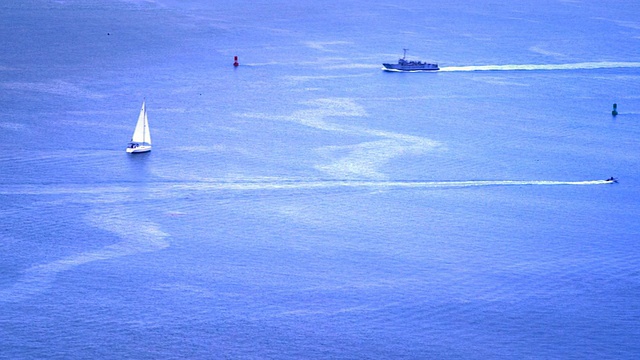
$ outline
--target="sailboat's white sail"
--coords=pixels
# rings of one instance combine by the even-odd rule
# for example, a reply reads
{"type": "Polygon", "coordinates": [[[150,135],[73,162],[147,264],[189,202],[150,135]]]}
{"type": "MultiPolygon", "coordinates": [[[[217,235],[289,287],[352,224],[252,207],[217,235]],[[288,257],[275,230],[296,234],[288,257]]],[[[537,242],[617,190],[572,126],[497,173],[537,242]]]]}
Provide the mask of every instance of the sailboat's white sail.
{"type": "Polygon", "coordinates": [[[147,115],[145,102],[143,102],[136,126],[131,140],[132,142],[143,143],[151,144],[151,140],[149,132],[147,115]]]}
{"type": "Polygon", "coordinates": [[[150,134],[147,114],[146,107],[146,102],[143,102],[135,129],[128,147],[126,151],[130,153],[141,152],[151,151],[151,139],[150,134]]]}

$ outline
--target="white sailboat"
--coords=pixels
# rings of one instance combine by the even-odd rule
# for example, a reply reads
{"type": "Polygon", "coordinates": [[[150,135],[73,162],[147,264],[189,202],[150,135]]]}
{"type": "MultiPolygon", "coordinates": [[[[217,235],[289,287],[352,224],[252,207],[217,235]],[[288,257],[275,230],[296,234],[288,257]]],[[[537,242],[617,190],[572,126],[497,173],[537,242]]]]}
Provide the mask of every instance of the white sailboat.
{"type": "Polygon", "coordinates": [[[126,153],[140,153],[147,152],[151,150],[151,139],[145,102],[144,100],[142,106],[135,129],[131,139],[126,149],[126,153]]]}

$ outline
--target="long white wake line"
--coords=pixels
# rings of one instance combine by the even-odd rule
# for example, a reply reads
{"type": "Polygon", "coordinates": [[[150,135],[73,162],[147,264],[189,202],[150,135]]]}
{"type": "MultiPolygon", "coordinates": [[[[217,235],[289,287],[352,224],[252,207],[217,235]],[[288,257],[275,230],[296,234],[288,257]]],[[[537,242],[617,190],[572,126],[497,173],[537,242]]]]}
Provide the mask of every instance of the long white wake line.
{"type": "Polygon", "coordinates": [[[572,185],[577,186],[610,184],[614,181],[606,180],[566,181],[559,181],[537,180],[532,181],[522,180],[485,180],[463,181],[368,181],[346,180],[326,181],[284,180],[278,181],[208,181],[184,183],[173,185],[172,188],[176,190],[250,190],[305,189],[332,188],[418,188],[454,188],[488,186],[517,186],[540,185],[544,186],[563,185],[572,185]]]}
{"type": "Polygon", "coordinates": [[[461,66],[441,67],[439,71],[442,72],[467,71],[505,71],[528,70],[572,70],[595,69],[629,68],[640,68],[640,62],[583,62],[579,63],[555,64],[528,64],[494,65],[461,66]]]}
{"type": "MultiPolygon", "coordinates": [[[[387,181],[349,180],[313,180],[299,179],[227,180],[204,179],[199,181],[175,181],[150,183],[149,186],[168,190],[249,190],[294,189],[347,188],[452,188],[490,186],[527,186],[531,185],[546,186],[564,185],[575,186],[612,184],[612,180],[557,181],[551,180],[484,180],[450,181],[393,180],[387,181]]],[[[82,187],[53,186],[43,187],[29,185],[0,189],[0,195],[19,194],[29,195],[66,194],[90,196],[94,195],[115,194],[127,193],[134,190],[120,184],[112,187],[102,185],[94,187],[88,186],[82,187]]]]}

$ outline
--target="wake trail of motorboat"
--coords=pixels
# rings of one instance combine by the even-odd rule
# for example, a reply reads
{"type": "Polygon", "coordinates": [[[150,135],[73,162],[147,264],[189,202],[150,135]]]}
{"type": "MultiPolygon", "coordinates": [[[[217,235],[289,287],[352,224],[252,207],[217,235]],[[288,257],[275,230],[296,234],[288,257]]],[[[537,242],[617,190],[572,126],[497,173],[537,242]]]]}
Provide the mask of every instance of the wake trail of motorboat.
{"type": "MultiPolygon", "coordinates": [[[[296,190],[342,188],[368,188],[375,189],[410,188],[414,189],[443,188],[457,188],[491,186],[527,186],[536,185],[543,186],[566,185],[572,186],[587,185],[599,185],[617,183],[616,179],[611,178],[606,180],[566,181],[538,180],[485,180],[451,181],[394,180],[312,180],[304,179],[224,180],[206,179],[198,181],[160,181],[149,185],[154,186],[157,191],[225,191],[280,190],[296,190]]],[[[8,186],[0,190],[0,195],[9,194],[28,194],[32,195],[53,194],[60,195],[67,194],[74,195],[97,196],[108,195],[126,197],[133,189],[125,184],[119,184],[115,186],[105,186],[101,184],[94,187],[87,185],[83,187],[59,185],[46,186],[24,185],[8,186]]]]}
{"type": "Polygon", "coordinates": [[[523,64],[519,65],[515,64],[507,65],[488,65],[466,66],[457,66],[441,67],[439,71],[444,72],[469,71],[509,71],[532,70],[575,70],[598,69],[629,68],[640,68],[640,62],[584,62],[580,63],[554,64],[523,64]]]}
{"type": "Polygon", "coordinates": [[[483,180],[461,181],[427,181],[405,180],[377,181],[343,180],[272,180],[270,181],[211,181],[182,183],[174,185],[173,189],[206,190],[265,190],[298,189],[355,188],[410,188],[415,189],[426,188],[456,188],[490,186],[520,186],[539,185],[543,186],[564,185],[600,185],[613,183],[615,180],[560,181],[535,180],[531,181],[525,180],[483,180]]]}

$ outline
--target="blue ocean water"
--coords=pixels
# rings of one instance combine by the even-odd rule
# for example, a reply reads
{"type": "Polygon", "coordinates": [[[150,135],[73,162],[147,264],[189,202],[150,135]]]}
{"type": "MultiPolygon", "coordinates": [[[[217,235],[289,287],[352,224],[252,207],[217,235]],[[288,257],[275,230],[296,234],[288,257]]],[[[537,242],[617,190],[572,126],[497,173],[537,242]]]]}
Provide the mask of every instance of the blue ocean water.
{"type": "Polygon", "coordinates": [[[0,315],[0,358],[262,359],[519,358],[631,359],[640,356],[640,249],[639,139],[640,131],[640,5],[627,1],[554,1],[394,3],[375,1],[241,1],[213,4],[205,0],[165,1],[26,0],[0,3],[0,315]],[[131,156],[125,153],[143,98],[147,103],[154,148],[151,153],[131,156]],[[438,62],[443,70],[435,73],[386,73],[380,63],[397,60],[405,47],[410,58],[438,62]],[[611,175],[620,179],[616,185],[602,182],[611,175]],[[612,104],[618,103],[619,116],[611,117],[612,104]],[[241,66],[231,66],[237,54],[241,66]]]}

